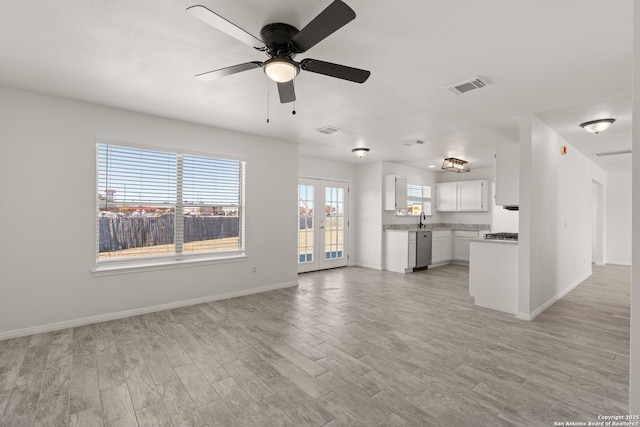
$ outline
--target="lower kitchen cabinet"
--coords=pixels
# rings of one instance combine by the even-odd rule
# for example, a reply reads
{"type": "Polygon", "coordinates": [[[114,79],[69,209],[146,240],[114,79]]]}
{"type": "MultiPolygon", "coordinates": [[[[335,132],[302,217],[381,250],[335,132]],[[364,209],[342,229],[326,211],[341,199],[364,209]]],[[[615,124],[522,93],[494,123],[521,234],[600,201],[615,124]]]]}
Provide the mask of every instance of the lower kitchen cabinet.
{"type": "Polygon", "coordinates": [[[452,257],[452,230],[434,230],[432,233],[432,265],[443,263],[446,263],[450,261],[452,257]]]}
{"type": "MultiPolygon", "coordinates": [[[[472,240],[482,238],[489,230],[474,231],[468,230],[444,229],[432,229],[431,234],[431,266],[439,266],[454,262],[468,263],[470,258],[470,247],[472,240]]],[[[416,255],[417,240],[415,231],[401,230],[386,230],[384,248],[384,269],[390,271],[401,273],[411,272],[417,264],[416,255]]]]}
{"type": "Polygon", "coordinates": [[[473,239],[482,238],[489,230],[474,231],[462,230],[433,230],[433,249],[432,262],[434,265],[447,263],[454,261],[469,262],[470,256],[470,244],[473,239]]]}
{"type": "Polygon", "coordinates": [[[482,237],[488,231],[474,231],[458,230],[454,230],[453,236],[454,242],[454,260],[458,261],[462,261],[469,262],[470,254],[470,244],[473,239],[477,239],[482,237]]]}
{"type": "Polygon", "coordinates": [[[385,232],[384,257],[384,270],[402,273],[411,272],[416,265],[416,232],[389,230],[385,232]]]}

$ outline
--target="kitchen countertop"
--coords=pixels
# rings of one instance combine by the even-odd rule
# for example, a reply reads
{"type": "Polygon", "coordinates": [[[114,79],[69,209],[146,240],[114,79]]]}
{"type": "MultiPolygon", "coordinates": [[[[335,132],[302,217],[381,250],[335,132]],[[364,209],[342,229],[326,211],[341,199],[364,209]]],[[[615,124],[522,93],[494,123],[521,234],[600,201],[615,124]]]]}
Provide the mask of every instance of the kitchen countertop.
{"type": "Polygon", "coordinates": [[[482,243],[503,244],[519,245],[517,240],[510,240],[490,239],[472,239],[471,242],[482,243]]]}
{"type": "Polygon", "coordinates": [[[469,224],[447,223],[436,223],[432,224],[428,224],[423,228],[416,227],[416,224],[401,224],[383,225],[383,231],[400,231],[402,232],[432,230],[441,230],[445,229],[450,230],[479,231],[484,230],[488,230],[491,228],[490,224],[469,224]]]}

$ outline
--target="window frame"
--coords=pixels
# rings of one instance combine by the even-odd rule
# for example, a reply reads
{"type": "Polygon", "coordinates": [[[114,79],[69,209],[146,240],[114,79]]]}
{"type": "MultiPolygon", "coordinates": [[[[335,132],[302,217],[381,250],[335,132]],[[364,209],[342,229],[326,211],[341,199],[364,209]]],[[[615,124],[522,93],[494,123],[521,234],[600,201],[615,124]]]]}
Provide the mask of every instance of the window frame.
{"type": "Polygon", "coordinates": [[[425,205],[431,205],[431,186],[415,183],[411,183],[407,180],[407,204],[405,216],[413,217],[420,216],[424,212],[426,216],[432,216],[431,206],[428,212],[429,213],[425,212],[425,205]],[[420,213],[414,214],[408,212],[413,211],[409,209],[410,203],[415,204],[420,204],[421,208],[420,213]],[[415,196],[410,194],[411,190],[409,189],[412,187],[420,187],[420,196],[415,196]],[[424,196],[424,190],[428,187],[429,189],[429,197],[424,196]]]}
{"type": "MultiPolygon", "coordinates": [[[[245,226],[246,210],[246,189],[247,163],[246,159],[240,156],[227,156],[214,153],[201,152],[180,149],[173,147],[155,146],[101,138],[97,138],[95,142],[95,178],[94,187],[95,191],[94,200],[96,210],[95,217],[95,267],[92,271],[93,276],[101,276],[134,272],[178,268],[203,264],[215,264],[242,261],[246,259],[246,230],[245,226]],[[241,174],[239,186],[239,204],[238,209],[239,245],[238,249],[231,249],[191,253],[177,253],[160,255],[105,259],[99,259],[99,215],[100,211],[99,194],[99,145],[110,145],[127,148],[169,153],[179,156],[193,156],[223,160],[236,161],[240,163],[241,174]]],[[[191,204],[176,200],[176,214],[191,204]]],[[[184,178],[176,176],[176,182],[184,178]]],[[[174,245],[178,245],[178,242],[174,241],[174,245]]]]}

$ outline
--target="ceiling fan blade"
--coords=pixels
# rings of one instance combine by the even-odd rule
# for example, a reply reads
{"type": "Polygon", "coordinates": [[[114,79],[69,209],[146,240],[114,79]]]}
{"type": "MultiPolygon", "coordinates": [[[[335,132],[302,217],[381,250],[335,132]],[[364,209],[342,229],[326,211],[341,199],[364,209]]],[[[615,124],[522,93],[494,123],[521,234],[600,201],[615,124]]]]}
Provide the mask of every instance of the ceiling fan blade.
{"type": "Polygon", "coordinates": [[[199,5],[195,5],[186,9],[191,15],[205,23],[219,30],[252,47],[261,48],[265,45],[261,40],[212,11],[204,6],[199,5]]]}
{"type": "Polygon", "coordinates": [[[355,13],[350,7],[340,0],[335,0],[309,23],[293,37],[292,42],[298,48],[300,52],[306,51],[357,17],[355,13]]]}
{"type": "Polygon", "coordinates": [[[370,71],[355,68],[328,62],[312,59],[305,59],[300,62],[300,68],[303,70],[321,74],[354,82],[359,83],[364,83],[369,77],[371,73],[370,71]]]}
{"type": "Polygon", "coordinates": [[[279,94],[281,104],[282,103],[287,103],[292,102],[296,100],[293,80],[283,83],[277,83],[279,94]]]}
{"type": "Polygon", "coordinates": [[[260,67],[262,66],[262,62],[256,61],[240,64],[212,71],[199,74],[194,77],[204,81],[207,81],[226,76],[260,67]]]}

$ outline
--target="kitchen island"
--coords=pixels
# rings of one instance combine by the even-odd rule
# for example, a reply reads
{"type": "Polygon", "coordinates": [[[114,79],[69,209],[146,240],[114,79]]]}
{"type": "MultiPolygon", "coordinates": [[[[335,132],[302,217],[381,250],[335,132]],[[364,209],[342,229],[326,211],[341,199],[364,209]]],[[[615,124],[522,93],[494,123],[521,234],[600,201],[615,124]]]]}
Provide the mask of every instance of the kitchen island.
{"type": "Polygon", "coordinates": [[[475,305],[505,312],[516,315],[518,300],[518,264],[519,250],[518,241],[506,240],[495,240],[473,239],[470,246],[469,279],[469,293],[474,299],[475,305]]]}

